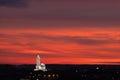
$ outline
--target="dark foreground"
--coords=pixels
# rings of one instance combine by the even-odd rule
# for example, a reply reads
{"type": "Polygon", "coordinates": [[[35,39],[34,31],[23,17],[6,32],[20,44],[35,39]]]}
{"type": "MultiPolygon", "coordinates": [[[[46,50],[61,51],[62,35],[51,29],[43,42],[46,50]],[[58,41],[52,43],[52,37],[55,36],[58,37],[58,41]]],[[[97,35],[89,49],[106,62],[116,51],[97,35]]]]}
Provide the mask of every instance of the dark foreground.
{"type": "Polygon", "coordinates": [[[47,72],[37,71],[33,71],[33,70],[35,66],[36,65],[18,65],[20,66],[12,65],[0,65],[0,80],[120,80],[120,66],[110,65],[47,65],[48,72],[47,70],[47,72]]]}

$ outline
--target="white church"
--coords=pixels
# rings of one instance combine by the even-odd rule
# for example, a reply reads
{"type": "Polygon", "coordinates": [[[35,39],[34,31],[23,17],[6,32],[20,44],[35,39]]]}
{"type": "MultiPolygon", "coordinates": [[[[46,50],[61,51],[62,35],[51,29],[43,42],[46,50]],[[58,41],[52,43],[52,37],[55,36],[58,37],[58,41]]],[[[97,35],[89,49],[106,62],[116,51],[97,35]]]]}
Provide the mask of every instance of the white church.
{"type": "Polygon", "coordinates": [[[35,67],[34,71],[47,71],[46,67],[44,63],[40,63],[40,57],[41,56],[37,55],[36,60],[36,69],[35,67]]]}

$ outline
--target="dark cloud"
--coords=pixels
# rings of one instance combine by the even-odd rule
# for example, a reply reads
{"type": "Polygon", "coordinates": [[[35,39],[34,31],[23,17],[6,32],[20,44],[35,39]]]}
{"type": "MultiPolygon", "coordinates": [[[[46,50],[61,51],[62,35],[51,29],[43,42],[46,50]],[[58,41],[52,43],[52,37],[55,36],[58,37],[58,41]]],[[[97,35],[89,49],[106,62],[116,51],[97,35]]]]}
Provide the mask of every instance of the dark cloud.
{"type": "Polygon", "coordinates": [[[120,40],[108,39],[103,40],[97,39],[90,39],[85,38],[81,39],[78,39],[76,42],[83,44],[90,45],[95,45],[108,44],[114,44],[118,43],[119,45],[120,41],[120,40]]]}
{"type": "Polygon", "coordinates": [[[106,52],[113,53],[117,55],[119,55],[120,49],[120,48],[100,48],[95,50],[99,51],[103,51],[106,52]]]}
{"type": "MultiPolygon", "coordinates": [[[[24,58],[22,57],[26,58],[24,57],[28,58],[26,57],[31,58],[33,58],[37,55],[34,53],[28,53],[30,54],[26,53],[17,51],[15,51],[12,49],[0,49],[0,56],[3,57],[20,57],[24,58]]],[[[54,54],[55,53],[38,53],[44,58],[55,58],[64,57],[68,57],[66,55],[58,53],[54,54]]]]}
{"type": "Polygon", "coordinates": [[[7,57],[34,57],[36,55],[34,54],[30,54],[24,53],[17,51],[16,51],[12,49],[0,49],[0,56],[4,57],[2,56],[7,57]]]}
{"type": "MultiPolygon", "coordinates": [[[[24,9],[12,9],[8,10],[8,8],[1,8],[0,11],[1,11],[0,16],[0,24],[0,28],[66,28],[71,27],[71,28],[87,26],[92,27],[108,28],[112,26],[116,27],[120,27],[120,14],[119,6],[116,6],[119,4],[120,1],[118,1],[117,0],[115,4],[115,1],[112,2],[112,0],[108,2],[108,0],[100,1],[102,0],[98,1],[92,0],[94,1],[84,0],[69,0],[71,1],[65,0],[66,1],[62,0],[63,1],[57,0],[28,0],[29,5],[30,6],[24,9]],[[113,4],[114,3],[114,4],[115,5],[111,5],[113,4]],[[3,20],[1,19],[5,19],[3,20]],[[44,2],[41,2],[42,1],[44,2]]],[[[4,6],[8,7],[13,6],[11,7],[23,6],[27,4],[27,1],[25,0],[0,0],[0,6],[4,6]]]]}
{"type": "MultiPolygon", "coordinates": [[[[97,51],[99,52],[92,51],[94,52],[86,51],[84,51],[82,52],[79,53],[79,51],[76,55],[79,55],[83,57],[81,58],[88,58],[92,59],[90,58],[97,59],[119,59],[120,57],[120,56],[117,56],[120,54],[115,54],[113,51],[111,55],[111,53],[107,54],[104,52],[97,51]],[[105,54],[102,54],[103,53],[105,54]],[[114,54],[114,55],[113,56],[113,54],[114,54]]],[[[76,56],[76,57],[77,57],[78,56],[76,56]]]]}
{"type": "MultiPolygon", "coordinates": [[[[10,28],[17,29],[67,29],[69,28],[74,29],[78,28],[80,29],[84,28],[89,29],[99,28],[103,29],[107,29],[109,30],[111,28],[116,29],[120,29],[120,25],[119,27],[120,23],[119,24],[120,20],[116,20],[112,19],[106,20],[103,18],[103,20],[99,20],[97,19],[93,20],[93,18],[89,19],[90,20],[83,18],[86,20],[76,20],[71,18],[65,19],[65,17],[62,18],[61,16],[62,19],[56,18],[57,19],[49,18],[41,18],[38,16],[37,18],[39,19],[31,18],[25,19],[21,17],[21,20],[20,17],[15,19],[11,16],[12,17],[7,20],[5,17],[6,16],[0,16],[0,19],[4,19],[1,21],[0,22],[0,29],[7,29],[5,28],[12,29],[10,28]],[[12,18],[14,19],[11,19],[12,18]]],[[[14,15],[16,15],[15,12],[14,15]]],[[[10,14],[6,15],[7,16],[10,14]]],[[[25,14],[24,16],[26,17],[25,14]]]]}
{"type": "Polygon", "coordinates": [[[102,36],[100,35],[100,38],[99,35],[91,36],[93,37],[78,36],[55,36],[40,34],[30,34],[24,33],[22,34],[11,35],[7,34],[0,34],[0,39],[2,40],[3,38],[3,41],[7,41],[14,45],[23,45],[23,46],[27,45],[31,46],[37,44],[35,41],[31,41],[34,40],[45,40],[49,41],[46,43],[56,43],[57,41],[58,45],[60,43],[73,43],[83,45],[95,45],[110,44],[120,44],[120,40],[116,40],[110,36],[109,35],[107,36],[108,35],[102,36]],[[22,43],[23,38],[24,39],[26,40],[26,43],[22,43]],[[101,39],[101,36],[102,38],[104,37],[105,39],[101,39]]]}
{"type": "Polygon", "coordinates": [[[114,62],[101,62],[99,63],[109,64],[113,64],[120,65],[120,62],[116,62],[118,61],[114,62]]]}
{"type": "Polygon", "coordinates": [[[3,7],[25,7],[27,4],[27,0],[0,0],[0,6],[3,7]]]}
{"type": "Polygon", "coordinates": [[[91,37],[79,36],[57,36],[43,35],[27,34],[24,34],[23,36],[29,38],[33,38],[46,39],[51,40],[51,42],[55,41],[56,42],[71,43],[73,43],[87,45],[97,45],[106,44],[110,43],[108,44],[115,43],[120,43],[120,40],[115,40],[115,39],[110,37],[110,36],[105,35],[105,39],[103,40],[99,38],[99,39],[93,39],[97,37],[98,38],[98,34],[97,36],[93,36],[90,38],[91,37]]]}

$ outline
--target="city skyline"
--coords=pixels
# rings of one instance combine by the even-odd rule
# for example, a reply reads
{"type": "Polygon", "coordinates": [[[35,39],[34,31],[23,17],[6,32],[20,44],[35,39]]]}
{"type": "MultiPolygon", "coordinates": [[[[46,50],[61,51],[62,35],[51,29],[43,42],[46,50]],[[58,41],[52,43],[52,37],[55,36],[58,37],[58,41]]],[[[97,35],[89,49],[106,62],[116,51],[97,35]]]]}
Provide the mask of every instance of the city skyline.
{"type": "Polygon", "coordinates": [[[0,64],[35,64],[35,55],[40,54],[42,59],[40,60],[46,64],[115,64],[119,65],[120,63],[120,9],[120,4],[119,6],[120,1],[106,0],[90,0],[37,0],[0,0],[0,64]]]}

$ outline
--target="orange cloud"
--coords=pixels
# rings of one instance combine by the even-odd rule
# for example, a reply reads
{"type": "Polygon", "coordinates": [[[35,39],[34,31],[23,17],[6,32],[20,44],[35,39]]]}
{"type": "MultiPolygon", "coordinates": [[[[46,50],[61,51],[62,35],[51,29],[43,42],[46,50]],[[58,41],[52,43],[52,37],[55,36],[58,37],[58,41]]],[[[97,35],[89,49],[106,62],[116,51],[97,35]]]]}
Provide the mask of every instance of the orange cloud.
{"type": "Polygon", "coordinates": [[[74,29],[70,29],[64,28],[66,29],[56,29],[52,30],[46,29],[30,29],[26,30],[20,29],[15,29],[8,30],[6,29],[0,30],[0,41],[1,39],[0,46],[0,63],[20,64],[34,64],[35,62],[35,58],[36,54],[40,54],[42,58],[42,61],[48,64],[56,63],[57,64],[62,64],[60,63],[67,64],[104,64],[116,62],[120,62],[119,55],[120,57],[119,51],[120,53],[120,35],[119,28],[117,29],[107,29],[107,28],[103,30],[102,28],[98,28],[94,29],[89,28],[83,29],[85,28],[77,29],[79,28],[74,29]]]}

